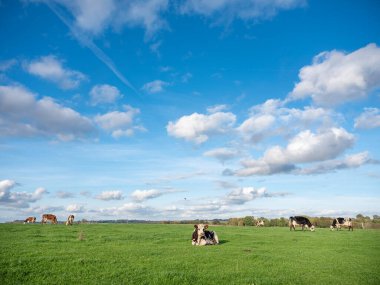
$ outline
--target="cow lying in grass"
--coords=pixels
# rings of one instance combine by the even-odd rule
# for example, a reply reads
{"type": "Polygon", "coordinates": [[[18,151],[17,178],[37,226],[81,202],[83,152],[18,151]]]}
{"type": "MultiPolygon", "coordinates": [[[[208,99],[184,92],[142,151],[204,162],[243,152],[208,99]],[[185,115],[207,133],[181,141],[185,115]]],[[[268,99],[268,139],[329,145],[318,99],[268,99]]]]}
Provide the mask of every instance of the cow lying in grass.
{"type": "Polygon", "coordinates": [[[352,219],[350,218],[343,218],[339,217],[339,218],[334,219],[331,226],[330,227],[331,230],[334,230],[335,227],[338,230],[342,228],[340,227],[347,227],[349,231],[352,230],[353,232],[353,226],[352,219]]]}
{"type": "Polygon", "coordinates": [[[219,240],[217,235],[216,232],[212,231],[208,231],[208,225],[200,224],[196,225],[194,225],[194,230],[192,236],[192,245],[196,245],[200,246],[207,245],[214,245],[219,244],[219,240]]]}

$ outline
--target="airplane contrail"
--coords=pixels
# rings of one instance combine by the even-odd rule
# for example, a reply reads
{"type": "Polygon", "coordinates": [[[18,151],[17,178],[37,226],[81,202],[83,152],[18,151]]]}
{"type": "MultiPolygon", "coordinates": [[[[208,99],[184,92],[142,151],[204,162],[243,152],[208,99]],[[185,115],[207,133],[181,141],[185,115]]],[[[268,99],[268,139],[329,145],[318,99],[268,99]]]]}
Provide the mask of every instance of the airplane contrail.
{"type": "Polygon", "coordinates": [[[138,93],[136,89],[124,76],[117,68],[112,60],[105,54],[103,50],[102,50],[94,43],[90,37],[84,34],[77,28],[72,24],[70,20],[56,5],[49,1],[45,1],[46,4],[63,23],[68,27],[70,31],[77,40],[83,45],[90,49],[96,57],[106,65],[116,76],[120,80],[127,86],[131,89],[138,95],[138,93]]]}

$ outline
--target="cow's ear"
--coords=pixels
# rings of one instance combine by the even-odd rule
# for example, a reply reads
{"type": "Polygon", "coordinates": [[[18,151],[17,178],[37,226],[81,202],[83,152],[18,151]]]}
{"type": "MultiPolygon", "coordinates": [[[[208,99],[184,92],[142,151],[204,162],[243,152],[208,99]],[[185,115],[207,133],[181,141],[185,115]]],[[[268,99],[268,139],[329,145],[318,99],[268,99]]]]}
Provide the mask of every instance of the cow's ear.
{"type": "Polygon", "coordinates": [[[199,227],[195,224],[194,227],[196,229],[199,227]]]}
{"type": "Polygon", "coordinates": [[[204,227],[206,230],[208,227],[207,223],[204,227]]]}

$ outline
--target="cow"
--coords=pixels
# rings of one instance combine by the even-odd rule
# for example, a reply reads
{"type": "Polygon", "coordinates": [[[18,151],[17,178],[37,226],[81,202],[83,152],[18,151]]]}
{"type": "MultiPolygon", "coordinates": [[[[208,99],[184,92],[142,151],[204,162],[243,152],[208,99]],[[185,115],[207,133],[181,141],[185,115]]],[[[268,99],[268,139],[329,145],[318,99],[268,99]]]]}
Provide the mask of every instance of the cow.
{"type": "Polygon", "coordinates": [[[216,232],[212,231],[208,231],[208,225],[200,224],[196,225],[194,225],[194,230],[192,236],[192,245],[202,246],[205,245],[214,245],[219,244],[219,240],[217,235],[216,232]]]}
{"type": "Polygon", "coordinates": [[[341,227],[347,227],[349,231],[353,231],[353,226],[352,219],[350,218],[346,218],[338,217],[340,218],[335,218],[332,223],[330,227],[330,230],[334,230],[335,227],[338,231],[339,229],[340,231],[341,227]]]}
{"type": "Polygon", "coordinates": [[[36,217],[29,217],[24,220],[24,224],[29,223],[35,223],[36,219],[36,217]]]}
{"type": "Polygon", "coordinates": [[[259,227],[264,226],[264,221],[262,220],[257,220],[256,223],[256,227],[259,227]]]}
{"type": "Polygon", "coordinates": [[[295,230],[295,226],[301,226],[303,231],[305,227],[308,228],[310,228],[311,231],[314,231],[315,230],[314,225],[312,225],[308,218],[300,216],[289,217],[289,224],[290,230],[295,230]]]}
{"type": "Polygon", "coordinates": [[[74,215],[70,214],[72,215],[69,215],[67,221],[66,222],[66,226],[71,225],[73,225],[74,219],[74,215]]]}
{"type": "Polygon", "coordinates": [[[49,221],[53,224],[57,224],[57,219],[55,215],[51,214],[43,214],[42,217],[41,224],[43,224],[47,222],[48,221],[49,221]]]}

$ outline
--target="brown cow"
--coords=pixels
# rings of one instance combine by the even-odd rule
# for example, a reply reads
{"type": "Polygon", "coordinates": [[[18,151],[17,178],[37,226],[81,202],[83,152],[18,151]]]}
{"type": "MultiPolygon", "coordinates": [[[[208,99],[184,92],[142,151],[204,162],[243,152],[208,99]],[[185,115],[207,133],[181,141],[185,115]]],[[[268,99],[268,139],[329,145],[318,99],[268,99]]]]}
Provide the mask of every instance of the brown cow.
{"type": "Polygon", "coordinates": [[[47,222],[48,221],[49,221],[53,224],[57,224],[57,219],[55,215],[51,214],[43,214],[42,217],[41,224],[43,224],[47,222]]]}
{"type": "Polygon", "coordinates": [[[36,219],[36,217],[29,217],[25,219],[24,224],[27,223],[35,223],[36,219]]]}
{"type": "Polygon", "coordinates": [[[67,221],[66,222],[66,226],[69,225],[73,225],[74,217],[74,215],[69,215],[67,221]]]}

